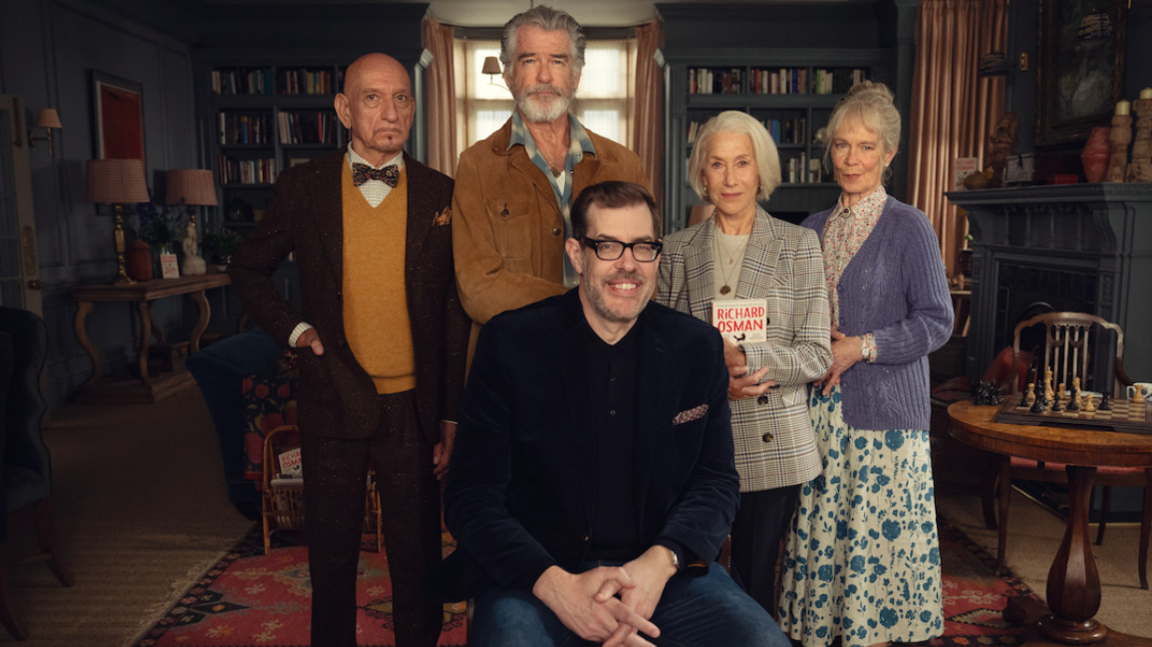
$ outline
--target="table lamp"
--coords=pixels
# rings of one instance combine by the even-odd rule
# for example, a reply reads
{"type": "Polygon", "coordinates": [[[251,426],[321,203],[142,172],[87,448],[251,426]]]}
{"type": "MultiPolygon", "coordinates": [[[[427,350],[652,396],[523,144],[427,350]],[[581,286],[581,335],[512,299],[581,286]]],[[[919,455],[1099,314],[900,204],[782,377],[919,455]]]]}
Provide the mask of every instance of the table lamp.
{"type": "Polygon", "coordinates": [[[86,202],[112,205],[115,219],[114,237],[118,268],[114,283],[119,284],[129,284],[134,282],[126,275],[125,262],[125,241],[123,227],[122,204],[127,203],[141,203],[150,201],[145,178],[143,159],[103,159],[87,161],[86,202]]]}
{"type": "MultiPolygon", "coordinates": [[[[168,171],[167,189],[165,205],[185,205],[193,207],[217,205],[217,197],[215,189],[213,173],[209,170],[191,169],[182,169],[168,171]]],[[[206,267],[205,261],[198,255],[198,233],[196,229],[196,212],[193,208],[190,212],[190,219],[188,224],[184,259],[181,268],[182,275],[204,274],[206,267]]]]}

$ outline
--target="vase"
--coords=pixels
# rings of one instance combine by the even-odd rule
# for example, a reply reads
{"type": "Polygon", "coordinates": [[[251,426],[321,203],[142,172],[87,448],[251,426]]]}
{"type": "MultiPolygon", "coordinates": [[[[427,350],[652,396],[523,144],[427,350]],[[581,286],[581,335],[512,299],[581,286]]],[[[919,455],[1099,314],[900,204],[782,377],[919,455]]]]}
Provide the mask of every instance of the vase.
{"type": "Polygon", "coordinates": [[[1090,183],[1102,182],[1107,172],[1110,152],[1109,136],[1111,128],[1106,127],[1093,128],[1082,153],[1082,162],[1086,181],[1090,183]]]}
{"type": "Polygon", "coordinates": [[[126,271],[129,277],[136,281],[145,281],[153,278],[153,271],[152,248],[145,242],[138,239],[128,245],[125,254],[126,271]]]}

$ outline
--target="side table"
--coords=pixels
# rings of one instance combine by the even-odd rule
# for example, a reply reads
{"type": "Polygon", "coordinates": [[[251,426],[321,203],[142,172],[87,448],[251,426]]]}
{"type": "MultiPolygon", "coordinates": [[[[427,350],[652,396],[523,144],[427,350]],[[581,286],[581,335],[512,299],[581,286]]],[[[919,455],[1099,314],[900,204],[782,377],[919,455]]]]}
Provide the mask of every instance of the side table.
{"type": "Polygon", "coordinates": [[[1009,598],[1005,618],[1024,621],[1030,632],[1026,645],[1095,645],[1099,647],[1152,647],[1152,640],[1110,630],[1093,618],[1101,605],[1101,585],[1092,550],[1088,529],[1089,497],[1097,469],[1101,466],[1142,467],[1152,466],[1152,436],[1106,431],[1097,428],[1051,427],[995,422],[997,406],[975,406],[970,400],[949,405],[948,413],[952,420],[951,434],[958,440],[988,451],[1007,455],[1065,464],[1069,479],[1070,508],[1064,537],[1048,575],[1046,591],[1047,608],[1032,598],[1009,598]]]}
{"type": "Polygon", "coordinates": [[[176,393],[194,384],[192,376],[184,368],[155,378],[148,374],[148,347],[153,336],[161,343],[165,343],[163,332],[153,322],[150,302],[167,297],[190,294],[199,307],[199,318],[190,338],[190,353],[198,352],[201,336],[207,327],[211,312],[205,293],[207,289],[229,285],[231,281],[226,273],[214,273],[169,279],[156,279],[128,284],[88,284],[75,286],[71,291],[78,305],[74,321],[74,329],[77,340],[87,351],[93,361],[93,374],[77,393],[77,402],[94,403],[152,403],[176,393]],[[100,352],[89,338],[85,324],[87,316],[93,311],[97,302],[135,302],[141,321],[141,332],[137,359],[139,379],[104,376],[100,352]]]}

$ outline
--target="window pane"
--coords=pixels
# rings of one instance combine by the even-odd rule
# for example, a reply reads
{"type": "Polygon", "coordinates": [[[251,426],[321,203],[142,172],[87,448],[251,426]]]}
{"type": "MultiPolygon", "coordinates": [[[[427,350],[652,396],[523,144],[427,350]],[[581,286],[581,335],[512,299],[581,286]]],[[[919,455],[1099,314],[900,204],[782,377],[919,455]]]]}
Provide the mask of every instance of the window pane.
{"type": "Polygon", "coordinates": [[[505,99],[510,98],[510,93],[505,86],[501,75],[489,75],[481,73],[485,58],[491,56],[499,58],[499,48],[498,43],[494,46],[472,42],[469,48],[469,71],[475,71],[471,76],[472,80],[470,97],[481,99],[505,99]]]}
{"type": "Polygon", "coordinates": [[[622,144],[620,138],[620,114],[618,110],[583,110],[579,116],[581,123],[587,128],[600,135],[622,144]]]}
{"type": "Polygon", "coordinates": [[[622,98],[626,97],[627,72],[626,49],[622,41],[600,41],[587,43],[585,55],[585,66],[583,70],[577,96],[583,98],[622,98]]]}
{"type": "Polygon", "coordinates": [[[477,110],[475,114],[475,127],[472,131],[477,136],[468,144],[470,145],[476,141],[487,138],[490,134],[501,128],[511,115],[510,109],[502,109],[498,110],[477,110]]]}

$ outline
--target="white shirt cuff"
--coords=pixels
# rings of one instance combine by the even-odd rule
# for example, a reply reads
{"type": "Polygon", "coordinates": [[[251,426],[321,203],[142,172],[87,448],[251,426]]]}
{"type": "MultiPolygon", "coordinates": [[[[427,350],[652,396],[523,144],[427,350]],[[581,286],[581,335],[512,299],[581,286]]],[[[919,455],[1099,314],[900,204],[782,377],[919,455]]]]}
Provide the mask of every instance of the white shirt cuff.
{"type": "Polygon", "coordinates": [[[294,329],[290,335],[288,342],[289,348],[295,348],[298,338],[306,331],[314,327],[305,322],[300,322],[294,329]]]}

